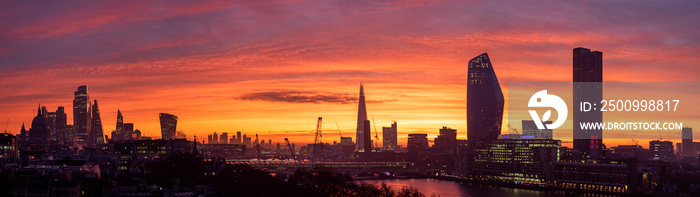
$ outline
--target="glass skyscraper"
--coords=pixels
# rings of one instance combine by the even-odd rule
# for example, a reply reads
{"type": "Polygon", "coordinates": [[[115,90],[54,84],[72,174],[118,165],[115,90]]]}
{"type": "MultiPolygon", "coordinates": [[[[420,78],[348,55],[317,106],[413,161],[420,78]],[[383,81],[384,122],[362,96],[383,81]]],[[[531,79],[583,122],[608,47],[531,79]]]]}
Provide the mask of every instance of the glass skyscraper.
{"type": "Polygon", "coordinates": [[[176,128],[178,117],[174,115],[166,113],[161,113],[159,114],[161,129],[162,139],[166,140],[173,139],[175,138],[176,130],[176,128]]]}
{"type": "Polygon", "coordinates": [[[497,139],[501,129],[503,115],[504,101],[504,97],[495,73],[487,53],[483,53],[469,61],[468,70],[467,101],[467,134],[469,146],[473,148],[477,145],[491,142],[497,139]]]}
{"type": "Polygon", "coordinates": [[[75,135],[76,141],[76,146],[87,146],[89,139],[88,133],[90,129],[90,113],[89,108],[90,106],[88,86],[84,85],[79,87],[78,86],[78,90],[74,92],[73,109],[73,120],[74,122],[73,127],[73,131],[75,135]]]}
{"type": "Polygon", "coordinates": [[[364,133],[364,128],[365,128],[364,124],[367,119],[367,114],[365,102],[365,98],[363,85],[361,82],[360,87],[360,94],[358,108],[357,124],[356,133],[356,142],[357,142],[356,146],[358,150],[360,149],[364,149],[365,140],[364,133]]]}

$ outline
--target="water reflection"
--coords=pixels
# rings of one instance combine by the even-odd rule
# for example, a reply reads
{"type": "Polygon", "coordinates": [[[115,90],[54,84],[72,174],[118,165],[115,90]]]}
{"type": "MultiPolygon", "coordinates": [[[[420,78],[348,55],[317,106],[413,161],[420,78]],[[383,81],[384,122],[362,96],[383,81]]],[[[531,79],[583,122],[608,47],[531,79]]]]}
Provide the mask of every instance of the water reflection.
{"type": "Polygon", "coordinates": [[[361,180],[361,182],[376,184],[380,184],[383,182],[395,189],[399,189],[403,187],[413,186],[414,187],[427,196],[433,195],[443,197],[500,197],[504,196],[525,197],[542,197],[547,196],[562,197],[569,196],[592,197],[612,197],[617,195],[609,195],[585,193],[580,193],[557,191],[542,191],[523,189],[494,186],[481,185],[477,184],[460,183],[451,181],[432,179],[395,179],[391,180],[361,180]]]}

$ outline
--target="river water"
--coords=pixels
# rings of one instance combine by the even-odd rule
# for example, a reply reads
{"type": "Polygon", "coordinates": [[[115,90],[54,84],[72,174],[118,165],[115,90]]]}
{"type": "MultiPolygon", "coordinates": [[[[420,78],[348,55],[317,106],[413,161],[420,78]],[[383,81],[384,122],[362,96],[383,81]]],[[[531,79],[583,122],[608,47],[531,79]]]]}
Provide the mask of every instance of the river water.
{"type": "Polygon", "coordinates": [[[411,186],[415,188],[427,196],[433,195],[443,197],[456,197],[460,196],[469,197],[506,197],[510,196],[523,197],[543,197],[548,196],[561,197],[570,196],[593,197],[610,197],[615,195],[610,195],[583,193],[579,193],[556,191],[541,191],[524,189],[482,185],[476,184],[462,183],[450,181],[433,179],[390,179],[388,180],[362,180],[357,182],[362,182],[376,184],[380,184],[383,182],[395,189],[401,189],[402,187],[411,186]]]}

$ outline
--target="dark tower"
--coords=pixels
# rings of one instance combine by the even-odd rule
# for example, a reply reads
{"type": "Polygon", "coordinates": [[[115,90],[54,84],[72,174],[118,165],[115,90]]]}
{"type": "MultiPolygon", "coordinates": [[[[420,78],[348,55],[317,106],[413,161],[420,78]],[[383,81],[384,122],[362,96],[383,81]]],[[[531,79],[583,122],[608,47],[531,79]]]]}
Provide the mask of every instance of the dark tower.
{"type": "Polygon", "coordinates": [[[491,142],[497,139],[501,129],[503,115],[504,99],[498,80],[487,53],[483,53],[469,61],[468,70],[467,101],[467,125],[468,145],[473,148],[477,145],[491,142]]]}
{"type": "Polygon", "coordinates": [[[88,86],[84,85],[77,88],[79,89],[74,93],[73,108],[74,134],[77,139],[76,146],[86,146],[89,140],[88,132],[90,128],[90,113],[89,108],[91,107],[89,99],[89,95],[88,86]]]}
{"type": "Polygon", "coordinates": [[[573,102],[574,106],[573,119],[573,143],[574,149],[593,158],[600,157],[602,142],[602,130],[598,129],[594,129],[584,130],[580,128],[580,122],[602,122],[602,112],[598,110],[594,110],[587,112],[583,112],[579,111],[581,102],[599,103],[602,99],[603,88],[602,85],[603,77],[602,52],[579,47],[573,50],[573,102]]]}
{"type": "Polygon", "coordinates": [[[56,111],[56,122],[55,126],[56,134],[56,140],[61,144],[71,145],[72,141],[72,134],[68,133],[66,128],[67,126],[67,115],[63,106],[59,106],[57,110],[56,111]]]}
{"type": "Polygon", "coordinates": [[[112,137],[113,140],[118,141],[123,140],[124,136],[123,138],[124,132],[123,134],[124,128],[123,116],[121,113],[119,109],[118,108],[117,120],[116,125],[115,132],[113,132],[112,137]]]}
{"type": "Polygon", "coordinates": [[[363,123],[364,127],[363,131],[364,145],[364,149],[365,153],[370,153],[372,150],[371,136],[370,129],[370,122],[369,120],[365,120],[363,123]]]}
{"type": "Polygon", "coordinates": [[[364,148],[365,146],[365,138],[369,139],[369,136],[367,137],[364,136],[364,128],[365,128],[364,124],[367,119],[367,114],[365,102],[365,98],[363,85],[361,82],[360,87],[360,92],[358,108],[357,125],[356,135],[357,147],[358,150],[364,148]]]}
{"type": "Polygon", "coordinates": [[[91,130],[90,134],[91,138],[91,142],[93,146],[99,146],[105,144],[105,141],[103,132],[103,128],[101,122],[100,114],[99,112],[97,100],[94,100],[94,102],[91,108],[91,130]]]}
{"type": "Polygon", "coordinates": [[[162,139],[166,140],[173,139],[175,138],[176,130],[176,128],[178,117],[174,115],[166,113],[161,113],[159,114],[161,130],[162,135],[162,139]]]}

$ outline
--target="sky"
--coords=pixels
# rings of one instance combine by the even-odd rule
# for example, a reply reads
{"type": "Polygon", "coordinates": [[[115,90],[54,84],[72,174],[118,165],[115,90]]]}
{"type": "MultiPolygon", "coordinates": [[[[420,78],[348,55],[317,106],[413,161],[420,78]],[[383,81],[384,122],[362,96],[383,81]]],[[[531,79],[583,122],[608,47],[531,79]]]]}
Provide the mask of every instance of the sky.
{"type": "Polygon", "coordinates": [[[572,48],[583,47],[604,52],[604,81],[627,82],[700,82],[700,1],[446,1],[298,1],[4,1],[0,4],[0,119],[10,133],[18,133],[23,123],[30,125],[40,103],[52,111],[61,106],[66,107],[71,124],[73,92],[81,85],[88,85],[91,99],[98,99],[105,135],[115,129],[117,110],[121,110],[125,122],[131,122],[146,136],[161,137],[157,113],[166,112],[179,116],[177,128],[192,138],[204,139],[207,134],[240,131],[249,135],[280,142],[286,137],[298,144],[312,142],[317,117],[323,117],[324,142],[338,141],[339,131],[344,136],[355,136],[360,81],[365,84],[368,115],[381,135],[381,127],[398,121],[399,144],[405,144],[407,133],[428,133],[429,138],[436,137],[442,125],[456,129],[460,138],[466,138],[466,73],[468,60],[482,53],[488,52],[499,80],[506,92],[510,82],[571,82],[572,48]]]}

